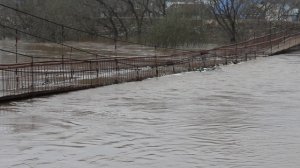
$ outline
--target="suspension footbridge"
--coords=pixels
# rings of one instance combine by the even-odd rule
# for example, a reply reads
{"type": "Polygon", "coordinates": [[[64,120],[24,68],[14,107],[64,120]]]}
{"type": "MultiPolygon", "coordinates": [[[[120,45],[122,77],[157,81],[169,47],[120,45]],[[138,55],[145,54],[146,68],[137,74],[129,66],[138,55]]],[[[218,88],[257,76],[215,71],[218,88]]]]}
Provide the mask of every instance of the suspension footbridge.
{"type": "MultiPolygon", "coordinates": [[[[63,51],[57,58],[48,58],[29,55],[17,51],[18,39],[16,41],[16,50],[14,51],[4,48],[0,48],[0,53],[8,53],[20,57],[24,57],[29,60],[21,63],[17,62],[12,64],[0,64],[0,101],[8,101],[46,95],[85,89],[127,82],[144,80],[144,79],[185,72],[199,70],[216,66],[241,62],[272,55],[285,51],[300,44],[300,29],[296,27],[288,27],[273,33],[266,34],[259,37],[255,37],[243,42],[216,48],[209,50],[196,50],[190,51],[184,50],[162,55],[155,53],[154,55],[133,57],[107,56],[97,53],[90,52],[80,48],[65,44],[63,40],[58,43],[62,50],[77,50],[82,52],[82,57],[87,59],[76,59],[71,57],[67,57],[63,51]]],[[[32,34],[1,22],[1,29],[14,31],[18,35],[23,34],[48,41],[50,40],[34,34],[32,34]]],[[[55,24],[62,27],[62,40],[64,35],[64,30],[68,28],[78,31],[83,31],[70,27],[49,21],[51,24],[55,24]]],[[[30,15],[38,19],[44,19],[37,16],[30,15]]],[[[153,46],[155,52],[158,48],[153,46]]]]}

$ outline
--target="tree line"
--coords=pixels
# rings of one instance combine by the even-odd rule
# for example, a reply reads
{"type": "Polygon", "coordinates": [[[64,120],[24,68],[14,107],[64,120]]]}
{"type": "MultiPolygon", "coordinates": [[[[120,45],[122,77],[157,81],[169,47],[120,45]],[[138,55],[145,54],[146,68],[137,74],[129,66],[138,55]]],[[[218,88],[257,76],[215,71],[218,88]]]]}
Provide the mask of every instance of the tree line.
{"type": "MultiPolygon", "coordinates": [[[[195,45],[208,42],[215,43],[217,41],[232,42],[236,42],[241,40],[258,29],[268,31],[269,23],[273,24],[286,23],[292,17],[296,22],[295,18],[299,18],[299,4],[298,0],[172,0],[70,0],[1,0],[1,3],[38,16],[66,25],[84,30],[91,33],[87,34],[80,33],[73,30],[64,30],[59,26],[43,21],[38,20],[32,17],[1,7],[0,21],[4,24],[13,26],[31,33],[57,41],[68,40],[96,40],[96,34],[110,37],[114,40],[120,39],[167,47],[172,46],[195,45]]],[[[7,36],[13,36],[14,32],[2,31],[2,37],[7,36]]]]}

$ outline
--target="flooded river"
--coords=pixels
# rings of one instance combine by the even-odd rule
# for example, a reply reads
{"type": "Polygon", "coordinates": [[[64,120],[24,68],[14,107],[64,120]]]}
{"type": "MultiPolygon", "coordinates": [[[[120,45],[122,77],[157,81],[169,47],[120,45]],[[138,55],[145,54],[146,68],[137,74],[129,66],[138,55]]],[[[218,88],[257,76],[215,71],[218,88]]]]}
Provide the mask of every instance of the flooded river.
{"type": "Polygon", "coordinates": [[[97,168],[101,167],[118,168],[196,168],[253,168],[295,168],[300,166],[300,53],[290,53],[290,54],[264,58],[236,65],[223,66],[213,71],[201,72],[193,72],[167,76],[155,79],[110,86],[10,103],[0,106],[0,168],[29,168],[33,167],[52,168],[97,168]]]}
{"type": "MultiPolygon", "coordinates": [[[[26,41],[19,41],[16,48],[16,43],[12,40],[7,39],[5,40],[0,40],[0,49],[9,50],[11,53],[0,51],[0,64],[12,64],[17,62],[20,63],[35,61],[33,62],[48,61],[54,61],[52,60],[60,61],[62,58],[75,60],[90,59],[113,57],[128,57],[151,56],[162,56],[185,52],[182,50],[162,49],[160,48],[156,49],[153,47],[121,43],[120,41],[117,45],[107,42],[97,42],[93,41],[81,42],[66,42],[64,48],[60,45],[51,43],[42,43],[26,41]],[[17,49],[19,55],[14,54],[17,49]],[[34,57],[33,60],[29,57],[34,57]],[[69,47],[72,46],[72,48],[69,47]]],[[[218,46],[215,44],[203,44],[187,50],[211,49],[218,46]]]]}

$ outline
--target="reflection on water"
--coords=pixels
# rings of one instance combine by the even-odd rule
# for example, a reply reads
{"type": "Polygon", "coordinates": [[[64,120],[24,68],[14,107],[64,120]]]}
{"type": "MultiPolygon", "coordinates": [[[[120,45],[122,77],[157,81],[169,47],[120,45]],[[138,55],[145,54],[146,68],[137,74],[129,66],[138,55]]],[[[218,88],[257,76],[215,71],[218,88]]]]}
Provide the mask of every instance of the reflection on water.
{"type": "Polygon", "coordinates": [[[91,168],[108,167],[119,168],[146,167],[174,167],[178,168],[187,167],[256,167],[267,168],[300,167],[300,115],[299,111],[300,91],[300,54],[291,54],[265,58],[236,65],[229,65],[213,71],[205,72],[194,72],[168,76],[160,78],[111,86],[11,103],[0,106],[0,167],[86,167],[91,168]]]}

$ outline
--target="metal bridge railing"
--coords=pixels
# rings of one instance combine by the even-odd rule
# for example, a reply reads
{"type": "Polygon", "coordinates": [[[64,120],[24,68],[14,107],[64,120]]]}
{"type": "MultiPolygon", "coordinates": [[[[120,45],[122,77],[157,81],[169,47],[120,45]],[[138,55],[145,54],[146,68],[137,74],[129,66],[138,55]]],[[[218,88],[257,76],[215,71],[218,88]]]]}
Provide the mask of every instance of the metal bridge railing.
{"type": "Polygon", "coordinates": [[[0,53],[7,53],[16,57],[16,62],[13,64],[0,64],[0,101],[6,101],[64,92],[89,88],[133,81],[138,81],[149,78],[190,71],[199,70],[216,66],[222,64],[236,63],[253,59],[260,56],[267,56],[280,52],[297,45],[300,43],[299,26],[288,27],[282,31],[278,30],[274,33],[270,28],[270,33],[259,37],[255,37],[246,41],[216,48],[211,50],[199,51],[189,51],[176,49],[164,48],[173,51],[177,51],[172,54],[164,55],[157,55],[157,46],[153,46],[155,54],[150,56],[126,57],[121,57],[117,56],[117,42],[114,38],[114,56],[96,53],[69,45],[64,42],[65,29],[68,29],[89,34],[88,32],[53,22],[37,16],[0,4],[2,6],[38,20],[52,24],[61,28],[60,43],[19,29],[13,26],[6,25],[5,23],[0,23],[0,28],[10,31],[16,36],[16,41],[14,47],[14,51],[4,48],[0,48],[0,53]],[[60,50],[60,55],[58,54],[56,58],[43,56],[35,56],[28,54],[24,54],[19,51],[19,35],[28,36],[55,44],[60,50]],[[83,59],[76,59],[66,55],[67,51],[71,52],[78,51],[83,59]],[[18,62],[19,57],[27,58],[25,62],[18,62]]]}

